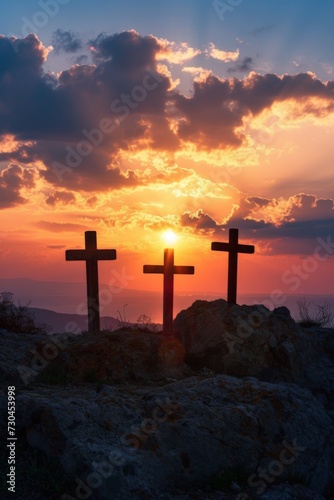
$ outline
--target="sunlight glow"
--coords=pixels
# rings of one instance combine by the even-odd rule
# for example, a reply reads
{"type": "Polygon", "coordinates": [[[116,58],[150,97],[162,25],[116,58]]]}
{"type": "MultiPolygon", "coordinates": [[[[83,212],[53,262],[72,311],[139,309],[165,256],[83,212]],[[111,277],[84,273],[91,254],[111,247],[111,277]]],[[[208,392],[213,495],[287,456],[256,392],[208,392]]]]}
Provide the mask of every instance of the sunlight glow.
{"type": "Polygon", "coordinates": [[[173,244],[177,241],[178,237],[170,228],[163,233],[163,238],[167,244],[173,244]]]}

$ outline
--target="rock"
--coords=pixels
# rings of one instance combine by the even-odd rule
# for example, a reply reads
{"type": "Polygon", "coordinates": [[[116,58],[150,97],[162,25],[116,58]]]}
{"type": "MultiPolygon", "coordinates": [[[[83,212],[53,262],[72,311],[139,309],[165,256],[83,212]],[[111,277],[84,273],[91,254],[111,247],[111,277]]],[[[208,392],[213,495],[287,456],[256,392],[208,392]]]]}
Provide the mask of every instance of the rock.
{"type": "MultiPolygon", "coordinates": [[[[333,387],[334,331],[330,329],[304,329],[295,324],[286,308],[270,311],[261,305],[251,306],[230,305],[221,300],[212,302],[199,301],[178,315],[174,322],[177,338],[166,338],[162,335],[131,330],[94,335],[31,335],[0,332],[0,374],[2,386],[16,385],[16,425],[20,455],[28,457],[26,465],[20,463],[17,468],[28,479],[34,452],[39,454],[53,473],[58,470],[60,475],[61,500],[77,498],[132,500],[180,500],[311,499],[331,499],[334,486],[334,392],[333,387]]],[[[7,390],[0,392],[0,429],[7,429],[7,390]]],[[[53,497],[54,491],[46,491],[36,482],[33,487],[36,500],[53,497]]],[[[17,495],[25,499],[24,483],[17,495]]]]}
{"type": "MultiPolygon", "coordinates": [[[[272,487],[272,482],[286,480],[295,476],[307,478],[311,489],[320,494],[328,487],[334,454],[334,424],[324,409],[308,391],[289,384],[270,384],[248,378],[244,380],[222,375],[203,379],[192,377],[163,387],[147,388],[101,386],[97,392],[91,387],[40,388],[21,392],[16,399],[17,433],[26,438],[27,446],[41,450],[49,457],[56,458],[76,485],[78,479],[88,485],[94,493],[93,499],[141,499],[144,491],[147,499],[156,499],[163,492],[173,497],[174,489],[201,488],[214,484],[213,478],[228,476],[231,470],[238,471],[238,477],[243,477],[243,484],[239,484],[240,492],[255,492],[272,487]],[[262,469],[267,474],[268,480],[260,480],[259,475],[262,469]],[[94,481],[101,484],[94,489],[94,481]],[[97,474],[103,478],[100,482],[97,474]]],[[[1,415],[6,406],[6,398],[2,397],[1,415]]]]}
{"type": "Polygon", "coordinates": [[[5,332],[0,337],[0,376],[14,384],[26,385],[38,377],[42,378],[45,382],[59,383],[61,380],[74,383],[85,382],[109,382],[118,383],[131,380],[160,380],[167,377],[179,378],[193,373],[184,363],[185,350],[182,344],[174,338],[167,338],[161,334],[141,332],[134,330],[103,333],[97,336],[91,335],[71,335],[67,334],[40,335],[18,334],[5,332]]]}
{"type": "MultiPolygon", "coordinates": [[[[14,385],[19,385],[23,383],[19,372],[21,366],[28,366],[28,359],[33,357],[32,351],[37,343],[45,341],[46,335],[40,335],[20,334],[10,333],[5,330],[0,330],[0,380],[3,387],[7,384],[14,385]]],[[[38,371],[34,371],[35,377],[38,375],[38,371]]],[[[30,370],[33,371],[30,365],[30,370]]]]}
{"type": "Polygon", "coordinates": [[[301,485],[289,485],[284,484],[277,486],[275,486],[267,492],[261,495],[261,500],[294,500],[298,499],[305,500],[324,500],[323,496],[316,493],[305,486],[301,485]]]}
{"type": "Polygon", "coordinates": [[[215,371],[239,377],[250,376],[270,382],[292,382],[309,389],[330,409],[334,409],[334,330],[317,328],[313,329],[302,328],[293,321],[287,308],[281,307],[271,311],[262,305],[247,306],[232,305],[223,300],[217,300],[212,302],[197,301],[188,309],[180,312],[174,321],[174,327],[177,337],[185,347],[186,353],[185,362],[195,369],[206,367],[215,371]]]}

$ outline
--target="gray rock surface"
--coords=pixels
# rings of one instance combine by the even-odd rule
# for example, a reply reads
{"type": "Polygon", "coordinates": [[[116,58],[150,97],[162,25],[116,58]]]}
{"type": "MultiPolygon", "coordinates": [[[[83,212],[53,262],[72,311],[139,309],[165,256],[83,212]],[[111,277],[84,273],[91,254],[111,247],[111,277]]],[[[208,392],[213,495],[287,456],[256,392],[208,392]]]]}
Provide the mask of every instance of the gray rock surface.
{"type": "Polygon", "coordinates": [[[125,331],[121,330],[116,332],[102,333],[98,336],[89,334],[85,335],[64,334],[40,335],[18,334],[2,331],[0,345],[0,379],[3,383],[7,381],[12,384],[25,385],[29,384],[39,376],[51,376],[66,379],[70,378],[72,382],[89,382],[93,381],[118,383],[126,381],[160,380],[169,377],[183,378],[192,374],[192,370],[184,363],[184,348],[178,340],[165,337],[161,334],[156,334],[135,330],[125,331]]]}
{"type": "MultiPolygon", "coordinates": [[[[127,498],[140,499],[143,491],[151,499],[164,492],[172,498],[175,490],[208,485],[220,476],[222,481],[234,470],[241,494],[265,492],[276,480],[290,480],[295,476],[304,478],[313,492],[322,493],[328,486],[334,454],[334,422],[310,392],[291,384],[270,384],[250,378],[240,379],[223,375],[217,375],[209,378],[193,377],[160,387],[140,388],[133,386],[114,387],[108,386],[77,388],[68,387],[58,388],[41,387],[20,393],[17,398],[17,432],[26,439],[27,446],[43,451],[47,457],[57,458],[69,476],[82,481],[93,490],[96,499],[127,498]],[[101,481],[99,488],[91,487],[101,481]],[[267,475],[261,480],[261,471],[267,475]]],[[[6,401],[3,396],[1,408],[2,417],[5,412],[6,401]]]]}
{"type": "Polygon", "coordinates": [[[180,312],[174,321],[175,332],[186,349],[186,363],[195,368],[207,367],[219,373],[223,373],[239,377],[253,376],[261,380],[272,382],[293,382],[312,391],[325,405],[330,410],[334,410],[334,329],[302,328],[293,321],[287,308],[281,307],[271,311],[262,305],[249,306],[232,305],[223,300],[217,300],[212,302],[197,301],[188,309],[180,312]]]}
{"type": "MultiPolygon", "coordinates": [[[[28,456],[27,471],[31,470],[32,454],[38,452],[46,463],[59,468],[67,483],[58,487],[60,499],[133,500],[173,499],[182,500],[311,499],[320,500],[333,498],[334,483],[333,360],[333,329],[303,329],[296,325],[284,307],[272,312],[261,306],[230,306],[224,301],[206,302],[200,301],[178,315],[174,323],[179,339],[166,339],[159,334],[131,331],[112,332],[96,336],[37,336],[0,332],[0,373],[2,390],[0,394],[0,429],[6,429],[7,385],[16,385],[17,433],[21,454],[28,456]]],[[[47,498],[42,490],[38,493],[20,493],[20,498],[29,500],[47,498]]]]}

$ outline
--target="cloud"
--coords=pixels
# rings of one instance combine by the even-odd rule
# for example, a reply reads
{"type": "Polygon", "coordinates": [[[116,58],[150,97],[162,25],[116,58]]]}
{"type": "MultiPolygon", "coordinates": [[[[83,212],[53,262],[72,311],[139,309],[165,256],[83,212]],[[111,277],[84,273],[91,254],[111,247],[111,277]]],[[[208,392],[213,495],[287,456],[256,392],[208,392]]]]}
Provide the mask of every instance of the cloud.
{"type": "Polygon", "coordinates": [[[227,229],[235,227],[239,229],[244,239],[252,239],[262,247],[261,242],[265,242],[265,252],[272,254],[307,254],[313,251],[319,237],[325,239],[333,234],[334,224],[334,199],[317,199],[314,195],[299,194],[286,199],[274,199],[270,200],[256,197],[244,198],[234,207],[230,216],[223,223],[219,223],[208,213],[200,209],[193,213],[187,211],[180,216],[180,222],[181,226],[190,228],[195,233],[221,237],[227,229]]]}
{"type": "Polygon", "coordinates": [[[90,48],[94,59],[96,63],[100,63],[111,62],[113,68],[124,71],[144,68],[149,65],[154,66],[156,60],[156,56],[161,50],[161,45],[158,39],[152,35],[141,37],[134,29],[116,34],[108,36],[102,32],[96,39],[90,41],[90,48]]]}
{"type": "Polygon", "coordinates": [[[0,39],[0,102],[6,102],[5,108],[0,106],[0,134],[12,133],[18,141],[25,142],[16,151],[4,153],[1,160],[29,162],[42,162],[46,168],[40,175],[52,184],[66,188],[91,191],[129,187],[138,184],[138,177],[131,171],[121,171],[116,163],[120,150],[126,151],[137,143],[169,149],[178,143],[174,133],[170,130],[165,112],[168,90],[171,84],[169,77],[157,71],[156,55],[162,50],[158,40],[153,37],[141,37],[132,31],[109,37],[100,35],[91,45],[94,49],[94,57],[98,65],[74,66],[57,77],[43,73],[43,65],[46,55],[45,49],[36,36],[30,35],[19,45],[17,55],[6,38],[0,39]]]}
{"type": "Polygon", "coordinates": [[[276,26],[272,25],[265,25],[254,29],[248,33],[254,36],[257,36],[265,32],[270,31],[276,26]]]}
{"type": "Polygon", "coordinates": [[[9,208],[26,202],[27,200],[21,196],[21,189],[25,188],[28,189],[33,187],[35,183],[34,180],[34,174],[33,172],[18,165],[9,164],[9,166],[0,172],[0,209],[9,208]]]}
{"type": "Polygon", "coordinates": [[[75,57],[73,57],[72,61],[73,59],[74,64],[81,65],[87,64],[89,59],[88,56],[83,54],[84,55],[80,55],[75,57]]]}
{"type": "Polygon", "coordinates": [[[161,48],[160,52],[156,55],[158,60],[166,60],[171,63],[176,64],[181,64],[192,59],[198,55],[201,54],[201,50],[192,48],[188,44],[184,42],[179,44],[163,39],[159,39],[159,43],[161,48]]]}
{"type": "Polygon", "coordinates": [[[190,98],[180,94],[175,95],[175,104],[180,115],[178,127],[178,135],[180,139],[196,144],[197,148],[209,150],[213,148],[236,148],[242,145],[244,137],[241,131],[245,117],[255,117],[276,103],[292,100],[301,105],[304,111],[315,116],[334,112],[334,81],[323,83],[311,73],[278,76],[274,74],[262,75],[252,72],[242,80],[234,79],[221,79],[213,75],[208,76],[206,80],[194,82],[194,92],[190,98]],[[323,106],[319,110],[319,104],[309,105],[313,98],[323,101],[323,106]]]}
{"type": "Polygon", "coordinates": [[[74,232],[83,231],[87,230],[87,227],[79,224],[67,223],[61,223],[45,221],[42,220],[34,224],[37,227],[44,230],[56,233],[65,232],[74,232]]]}
{"type": "Polygon", "coordinates": [[[267,206],[270,202],[271,200],[266,198],[258,197],[249,197],[247,198],[249,202],[253,203],[258,206],[261,207],[267,206]]]}
{"type": "Polygon", "coordinates": [[[56,191],[56,190],[50,194],[46,199],[46,203],[51,206],[54,206],[58,204],[65,204],[65,205],[73,203],[74,204],[76,200],[75,196],[71,193],[62,191],[56,191]]]}
{"type": "Polygon", "coordinates": [[[61,250],[66,248],[66,245],[47,245],[47,248],[57,250],[61,250]]]}
{"type": "Polygon", "coordinates": [[[334,214],[334,203],[332,199],[317,199],[314,195],[298,194],[287,199],[281,198],[271,200],[253,197],[242,200],[239,205],[233,212],[227,224],[230,228],[233,223],[237,227],[243,227],[246,229],[259,229],[258,234],[259,238],[270,238],[314,239],[314,235],[324,237],[328,235],[331,227],[334,228],[333,220],[334,214]]]}
{"type": "Polygon", "coordinates": [[[192,59],[201,53],[201,50],[190,47],[186,42],[178,43],[164,39],[159,39],[151,35],[143,37],[138,34],[135,30],[129,30],[116,35],[107,36],[104,34],[99,35],[95,40],[90,41],[90,47],[94,58],[96,62],[112,60],[115,66],[125,68],[139,66],[155,66],[156,62],[161,60],[176,64],[180,64],[192,59]]]}
{"type": "Polygon", "coordinates": [[[241,72],[248,72],[252,70],[253,66],[253,60],[251,57],[247,56],[239,63],[228,69],[229,74],[230,73],[241,72]]]}
{"type": "Polygon", "coordinates": [[[188,211],[181,215],[180,222],[182,226],[191,227],[195,233],[221,236],[229,227],[237,227],[241,230],[243,230],[243,234],[247,237],[254,237],[254,231],[273,225],[271,223],[233,216],[226,222],[220,223],[200,208],[197,212],[191,213],[188,211]]]}
{"type": "Polygon", "coordinates": [[[195,81],[200,80],[204,81],[205,80],[211,75],[212,75],[212,71],[201,67],[191,66],[186,66],[182,68],[182,72],[191,74],[195,79],[195,81]]]}
{"type": "Polygon", "coordinates": [[[200,234],[204,232],[204,233],[209,234],[213,232],[215,233],[219,229],[224,226],[219,226],[219,224],[211,217],[206,213],[202,210],[200,208],[197,212],[193,213],[186,211],[181,217],[180,221],[181,225],[187,227],[191,227],[195,232],[200,234]]]}
{"type": "MultiPolygon", "coordinates": [[[[167,152],[172,155],[181,149],[190,148],[193,152],[236,149],[245,142],[243,131],[245,119],[250,121],[279,102],[294,101],[301,111],[316,116],[334,112],[334,81],[322,82],[310,73],[280,76],[273,74],[262,75],[252,72],[245,78],[220,78],[200,68],[190,66],[182,69],[196,76],[190,97],[177,90],[167,66],[161,64],[162,59],[183,62],[199,52],[185,44],[177,44],[152,36],[142,36],[132,30],[109,36],[101,34],[89,43],[94,64],[77,64],[57,75],[45,72],[43,66],[50,49],[45,47],[35,34],[20,40],[0,37],[0,136],[14,137],[15,147],[0,151],[0,161],[30,166],[38,166],[41,177],[59,191],[80,191],[93,192],[136,187],[147,181],[140,172],[125,168],[118,162],[123,155],[138,153],[144,150],[167,152]]],[[[237,58],[239,52],[224,53],[211,44],[210,51],[222,60],[237,58]]]]}
{"type": "MultiPolygon", "coordinates": [[[[291,221],[302,220],[310,221],[313,220],[317,220],[323,218],[332,219],[334,215],[334,207],[332,199],[317,199],[316,196],[302,193],[289,198],[289,214],[288,216],[291,221]]],[[[334,219],[333,221],[332,220],[334,226],[334,219]]]]}
{"type": "Polygon", "coordinates": [[[209,48],[207,52],[208,55],[213,58],[224,62],[226,63],[236,61],[239,57],[240,52],[238,48],[235,52],[221,50],[217,49],[213,43],[210,43],[209,48]]]}
{"type": "Polygon", "coordinates": [[[78,34],[76,34],[71,31],[65,31],[58,29],[53,33],[52,40],[52,45],[56,54],[58,54],[62,52],[67,53],[72,53],[76,52],[82,48],[82,42],[78,34]]]}

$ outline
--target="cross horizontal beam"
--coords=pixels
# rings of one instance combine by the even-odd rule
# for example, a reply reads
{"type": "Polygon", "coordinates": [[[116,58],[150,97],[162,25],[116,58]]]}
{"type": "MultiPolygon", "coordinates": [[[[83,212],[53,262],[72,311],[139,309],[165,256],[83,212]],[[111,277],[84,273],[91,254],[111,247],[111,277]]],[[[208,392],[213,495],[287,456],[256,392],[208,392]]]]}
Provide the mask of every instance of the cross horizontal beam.
{"type": "Polygon", "coordinates": [[[77,261],[98,260],[116,260],[116,250],[96,250],[67,250],[65,253],[66,257],[66,261],[77,261]]]}
{"type": "MultiPolygon", "coordinates": [[[[220,251],[224,251],[228,252],[232,250],[231,245],[230,243],[213,242],[211,245],[211,250],[220,251]]],[[[253,254],[255,251],[255,247],[251,245],[247,245],[239,244],[237,246],[233,248],[233,251],[237,251],[235,252],[240,253],[253,254]]]]}
{"type": "MultiPolygon", "coordinates": [[[[165,270],[164,266],[162,265],[144,265],[143,270],[144,273],[160,274],[164,274],[165,270]]],[[[173,269],[173,274],[187,274],[192,275],[196,272],[194,266],[174,266],[173,269]]]]}

